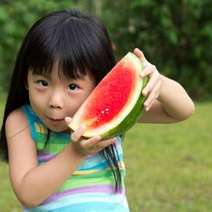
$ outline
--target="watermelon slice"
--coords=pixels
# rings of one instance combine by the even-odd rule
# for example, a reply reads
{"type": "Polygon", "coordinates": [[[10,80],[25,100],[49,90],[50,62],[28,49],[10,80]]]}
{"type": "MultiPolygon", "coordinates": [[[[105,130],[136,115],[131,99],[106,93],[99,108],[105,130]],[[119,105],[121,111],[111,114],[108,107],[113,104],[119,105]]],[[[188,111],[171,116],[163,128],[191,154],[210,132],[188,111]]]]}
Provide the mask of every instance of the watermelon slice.
{"type": "Polygon", "coordinates": [[[143,68],[143,64],[139,58],[132,53],[130,52],[124,56],[112,69],[100,82],[81,106],[74,116],[69,126],[74,131],[82,124],[87,128],[83,136],[88,138],[94,136],[99,135],[103,138],[107,138],[115,136],[121,134],[125,132],[133,126],[143,110],[143,106],[144,98],[141,93],[148,80],[149,79],[145,78],[141,79],[139,75],[143,68]]]}

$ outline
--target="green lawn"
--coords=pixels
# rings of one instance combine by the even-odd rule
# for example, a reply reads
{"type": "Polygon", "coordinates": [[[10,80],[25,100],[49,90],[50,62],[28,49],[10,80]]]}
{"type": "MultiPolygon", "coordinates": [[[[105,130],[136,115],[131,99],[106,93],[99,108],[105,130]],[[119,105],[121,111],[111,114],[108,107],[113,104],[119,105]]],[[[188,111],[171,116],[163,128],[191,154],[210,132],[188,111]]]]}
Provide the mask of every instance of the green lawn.
{"type": "MultiPolygon", "coordinates": [[[[124,146],[125,156],[127,171],[127,180],[126,178],[128,198],[132,212],[138,212],[142,211],[149,212],[168,212],[172,211],[189,212],[208,212],[212,211],[212,159],[211,155],[212,151],[211,147],[212,137],[211,129],[212,123],[212,103],[200,103],[196,105],[196,111],[192,118],[181,123],[166,125],[136,125],[127,135],[124,146]]],[[[8,168],[4,163],[0,163],[0,205],[3,211],[20,211],[20,207],[15,199],[10,187],[8,177],[8,168]]],[[[2,107],[0,113],[2,114],[2,107]]]]}

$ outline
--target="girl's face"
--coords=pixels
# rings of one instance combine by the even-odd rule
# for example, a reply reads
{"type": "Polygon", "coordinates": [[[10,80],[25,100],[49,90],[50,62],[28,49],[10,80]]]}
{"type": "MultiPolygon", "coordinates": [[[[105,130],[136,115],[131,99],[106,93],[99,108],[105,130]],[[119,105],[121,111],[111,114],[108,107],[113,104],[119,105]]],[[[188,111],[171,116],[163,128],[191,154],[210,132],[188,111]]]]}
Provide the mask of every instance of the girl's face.
{"type": "Polygon", "coordinates": [[[48,77],[41,75],[36,75],[31,73],[33,72],[29,70],[27,79],[29,95],[29,100],[32,108],[35,113],[39,116],[46,126],[48,128],[53,131],[58,132],[64,131],[68,129],[67,125],[64,119],[66,116],[73,117],[73,116],[80,106],[88,96],[95,86],[95,83],[91,76],[87,74],[83,78],[77,79],[67,79],[64,77],[59,77],[58,72],[58,67],[55,63],[51,75],[48,77]]]}

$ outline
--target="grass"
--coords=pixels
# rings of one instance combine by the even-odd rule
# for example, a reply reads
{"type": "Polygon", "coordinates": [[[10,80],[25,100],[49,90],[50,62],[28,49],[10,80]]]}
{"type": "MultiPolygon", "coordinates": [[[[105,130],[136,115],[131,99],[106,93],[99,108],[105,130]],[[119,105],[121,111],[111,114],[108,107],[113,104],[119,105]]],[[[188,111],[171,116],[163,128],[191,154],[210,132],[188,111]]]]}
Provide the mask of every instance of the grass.
{"type": "Polygon", "coordinates": [[[210,111],[212,107],[212,103],[197,104],[196,112],[191,119],[184,122],[170,125],[138,125],[129,132],[127,138],[124,148],[125,152],[126,161],[128,169],[127,183],[128,187],[128,197],[132,211],[152,211],[150,212],[159,211],[167,212],[170,211],[212,211],[212,205],[211,201],[212,193],[212,171],[211,167],[212,163],[211,150],[212,133],[211,135],[212,115],[210,111]]]}
{"type": "MultiPolygon", "coordinates": [[[[211,147],[212,135],[211,131],[212,121],[212,102],[205,102],[196,105],[196,111],[192,118],[181,123],[165,125],[138,124],[128,132],[124,145],[125,159],[127,170],[127,176],[126,180],[127,188],[127,193],[130,206],[132,212],[156,212],[160,211],[167,212],[173,211],[186,212],[205,212],[212,211],[212,204],[211,200],[212,196],[212,166],[211,147]]],[[[8,176],[8,168],[4,163],[0,162],[0,205],[3,211],[21,211],[20,206],[16,200],[9,183],[8,176]]],[[[0,114],[2,114],[2,102],[0,108],[0,114]]]]}

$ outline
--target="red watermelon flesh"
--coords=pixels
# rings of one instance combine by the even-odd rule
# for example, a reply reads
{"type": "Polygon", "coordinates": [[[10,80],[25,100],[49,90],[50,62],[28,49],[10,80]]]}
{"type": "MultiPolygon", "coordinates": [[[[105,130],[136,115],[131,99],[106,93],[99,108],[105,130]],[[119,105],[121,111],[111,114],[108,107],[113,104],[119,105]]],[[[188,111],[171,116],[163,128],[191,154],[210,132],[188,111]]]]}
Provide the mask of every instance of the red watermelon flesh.
{"type": "Polygon", "coordinates": [[[91,120],[96,116],[96,120],[93,120],[92,125],[90,122],[90,128],[96,128],[113,119],[121,110],[127,103],[130,96],[133,91],[135,79],[135,77],[132,70],[128,68],[129,67],[124,68],[124,63],[120,63],[116,68],[115,72],[112,74],[108,74],[99,84],[96,88],[96,91],[85,109],[90,113],[85,113],[82,119],[91,120]]]}

